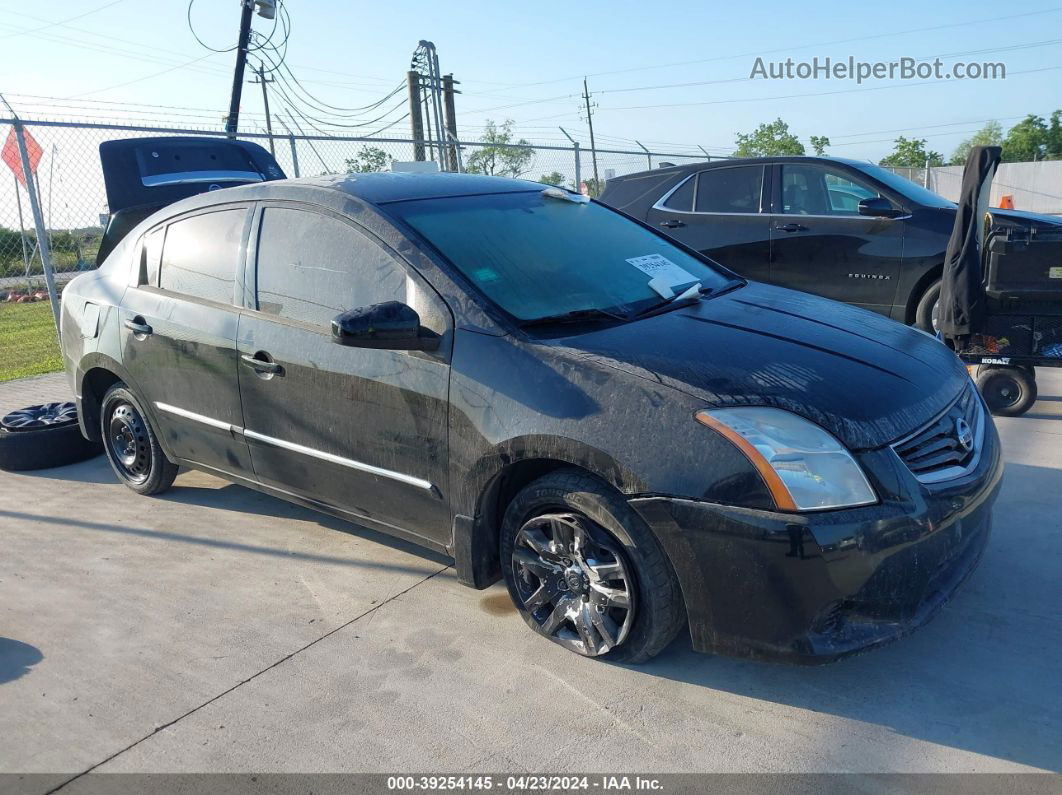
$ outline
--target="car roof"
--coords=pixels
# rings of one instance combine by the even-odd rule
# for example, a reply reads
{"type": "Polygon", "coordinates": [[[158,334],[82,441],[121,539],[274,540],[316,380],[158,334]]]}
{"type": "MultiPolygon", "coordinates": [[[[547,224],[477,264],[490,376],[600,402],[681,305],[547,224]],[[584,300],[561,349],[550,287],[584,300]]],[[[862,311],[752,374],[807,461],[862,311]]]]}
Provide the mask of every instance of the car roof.
{"type": "Polygon", "coordinates": [[[244,194],[261,192],[273,193],[279,190],[301,191],[301,189],[338,191],[372,204],[382,204],[396,201],[542,190],[545,186],[531,181],[476,174],[442,173],[376,172],[328,175],[274,181],[246,187],[244,194]]]}
{"type": "Polygon", "coordinates": [[[824,156],[792,155],[788,156],[775,156],[740,158],[733,158],[678,164],[644,171],[634,172],[612,178],[616,180],[638,179],[650,175],[676,174],[739,165],[768,165],[778,163],[804,162],[830,164],[840,164],[856,168],[863,168],[870,164],[866,161],[838,157],[824,156]]]}

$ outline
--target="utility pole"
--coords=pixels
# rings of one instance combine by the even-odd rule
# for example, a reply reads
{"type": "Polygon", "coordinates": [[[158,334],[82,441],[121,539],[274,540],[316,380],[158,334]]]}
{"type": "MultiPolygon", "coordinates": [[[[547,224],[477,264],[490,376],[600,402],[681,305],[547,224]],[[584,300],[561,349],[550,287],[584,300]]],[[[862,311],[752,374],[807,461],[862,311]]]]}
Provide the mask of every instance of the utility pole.
{"type": "Polygon", "coordinates": [[[411,134],[414,141],[414,160],[419,161],[425,161],[424,130],[422,108],[420,98],[420,76],[418,72],[410,70],[407,74],[409,109],[411,125],[411,134]]]}
{"type": "Polygon", "coordinates": [[[457,131],[455,107],[455,82],[452,74],[448,74],[443,77],[444,116],[445,132],[450,141],[447,148],[449,156],[449,171],[460,171],[457,150],[457,131]]]}
{"type": "Polygon", "coordinates": [[[266,78],[264,72],[264,65],[260,64],[257,71],[257,79],[252,82],[261,84],[269,145],[271,154],[275,157],[275,151],[273,135],[270,112],[267,88],[267,83],[274,82],[274,78],[266,78]]]}
{"type": "Polygon", "coordinates": [[[241,0],[241,16],[238,40],[236,51],[237,55],[228,117],[226,121],[226,131],[230,137],[235,137],[238,125],[238,119],[251,26],[251,20],[254,8],[254,0],[241,0]]]}
{"type": "Polygon", "coordinates": [[[595,140],[592,122],[592,110],[590,102],[590,95],[588,91],[586,78],[584,76],[584,93],[583,98],[585,102],[592,158],[595,190],[600,191],[601,187],[599,179],[595,140]]]}

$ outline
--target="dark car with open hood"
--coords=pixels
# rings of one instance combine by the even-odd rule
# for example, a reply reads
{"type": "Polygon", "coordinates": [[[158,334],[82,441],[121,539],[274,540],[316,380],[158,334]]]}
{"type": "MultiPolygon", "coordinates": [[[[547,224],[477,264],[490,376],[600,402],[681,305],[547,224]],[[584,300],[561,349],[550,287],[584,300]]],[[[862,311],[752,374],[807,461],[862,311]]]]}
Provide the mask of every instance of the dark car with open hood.
{"type": "Polygon", "coordinates": [[[452,555],[460,582],[481,589],[503,577],[518,612],[535,632],[581,655],[640,662],[659,652],[687,625],[696,649],[803,662],[827,661],[895,639],[928,620],[975,567],[986,544],[1003,465],[993,422],[957,357],[932,337],[857,308],[744,279],[641,223],[566,191],[529,182],[471,175],[375,174],[256,182],[181,199],[143,220],[117,243],[99,271],[74,279],[63,295],[63,351],[85,436],[102,441],[117,478],[142,495],[170,487],[179,467],[192,467],[452,555]]]}

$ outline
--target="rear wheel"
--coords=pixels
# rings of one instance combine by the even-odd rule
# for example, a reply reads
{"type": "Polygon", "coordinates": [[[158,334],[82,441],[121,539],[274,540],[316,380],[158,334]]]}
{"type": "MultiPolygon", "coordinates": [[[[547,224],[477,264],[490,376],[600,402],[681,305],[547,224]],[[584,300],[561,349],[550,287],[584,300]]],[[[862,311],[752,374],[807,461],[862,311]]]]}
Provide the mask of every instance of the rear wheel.
{"type": "Polygon", "coordinates": [[[101,436],[106,454],[114,472],[120,481],[139,494],[149,495],[159,493],[169,488],[177,475],[178,467],[167,459],[135,396],[122,382],[113,385],[104,396],[101,408],[101,436]]]}
{"type": "Polygon", "coordinates": [[[501,532],[501,567],[512,600],[530,629],[582,656],[607,658],[615,661],[642,662],[663,650],[684,624],[685,614],[678,582],[668,560],[648,527],[616,492],[597,479],[576,470],[562,470],[535,481],[520,492],[507,509],[501,532]]]}
{"type": "Polygon", "coordinates": [[[1012,367],[980,367],[976,379],[976,384],[991,412],[999,416],[1018,416],[1028,411],[1037,401],[1037,387],[1034,375],[1024,368],[1012,367]]]}

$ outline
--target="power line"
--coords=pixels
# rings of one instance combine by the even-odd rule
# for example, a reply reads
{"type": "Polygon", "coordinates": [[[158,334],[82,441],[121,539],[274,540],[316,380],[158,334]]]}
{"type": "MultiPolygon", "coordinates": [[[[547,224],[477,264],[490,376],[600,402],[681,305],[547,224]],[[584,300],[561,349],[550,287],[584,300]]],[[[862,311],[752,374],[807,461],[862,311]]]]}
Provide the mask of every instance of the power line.
{"type": "Polygon", "coordinates": [[[0,36],[0,40],[4,40],[10,38],[22,35],[33,34],[52,27],[59,26],[64,26],[68,23],[99,12],[118,4],[125,0],[111,0],[113,1],[98,7],[63,20],[48,23],[37,28],[15,32],[0,36]]]}
{"type": "MultiPolygon", "coordinates": [[[[714,62],[742,58],[748,58],[811,48],[818,48],[911,34],[936,31],[965,26],[996,22],[1062,11],[1061,7],[1056,7],[995,17],[972,20],[886,32],[816,43],[795,44],[769,50],[762,50],[683,61],[591,73],[586,77],[595,77],[714,62]]],[[[503,88],[513,88],[552,84],[581,79],[584,75],[577,75],[568,77],[524,83],[514,83],[503,86],[503,88]]]]}

